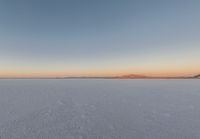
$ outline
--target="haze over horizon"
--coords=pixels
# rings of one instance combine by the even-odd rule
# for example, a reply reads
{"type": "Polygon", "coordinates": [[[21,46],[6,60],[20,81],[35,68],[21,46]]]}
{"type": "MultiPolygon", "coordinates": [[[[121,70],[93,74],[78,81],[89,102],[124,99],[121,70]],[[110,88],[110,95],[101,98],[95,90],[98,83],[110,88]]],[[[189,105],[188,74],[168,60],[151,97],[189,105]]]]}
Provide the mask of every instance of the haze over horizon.
{"type": "Polygon", "coordinates": [[[184,76],[200,74],[200,1],[196,0],[170,0],[166,1],[160,0],[98,0],[87,0],[83,1],[77,0],[21,0],[17,1],[13,0],[0,0],[0,77],[52,77],[75,76],[110,76],[132,74],[138,74],[152,76],[184,76]]]}

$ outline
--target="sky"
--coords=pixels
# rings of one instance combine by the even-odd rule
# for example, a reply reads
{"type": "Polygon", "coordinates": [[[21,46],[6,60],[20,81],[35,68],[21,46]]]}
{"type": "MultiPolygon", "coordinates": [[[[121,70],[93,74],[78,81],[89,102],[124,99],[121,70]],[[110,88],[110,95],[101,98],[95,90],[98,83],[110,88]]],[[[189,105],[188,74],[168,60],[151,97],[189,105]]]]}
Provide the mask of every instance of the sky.
{"type": "Polygon", "coordinates": [[[75,76],[108,76],[132,74],[137,74],[159,76],[195,75],[200,73],[200,0],[0,0],[0,77],[52,77],[75,76]]]}

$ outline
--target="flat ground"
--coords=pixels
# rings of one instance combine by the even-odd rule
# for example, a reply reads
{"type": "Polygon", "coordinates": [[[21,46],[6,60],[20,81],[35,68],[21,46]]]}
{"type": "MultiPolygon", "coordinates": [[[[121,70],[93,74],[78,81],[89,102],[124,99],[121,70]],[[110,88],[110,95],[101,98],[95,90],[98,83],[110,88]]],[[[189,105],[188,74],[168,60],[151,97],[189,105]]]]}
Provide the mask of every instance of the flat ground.
{"type": "Polygon", "coordinates": [[[72,79],[66,80],[20,80],[0,80],[0,133],[1,139],[200,139],[200,80],[125,80],[97,80],[93,79],[85,80],[76,80],[72,79]]]}

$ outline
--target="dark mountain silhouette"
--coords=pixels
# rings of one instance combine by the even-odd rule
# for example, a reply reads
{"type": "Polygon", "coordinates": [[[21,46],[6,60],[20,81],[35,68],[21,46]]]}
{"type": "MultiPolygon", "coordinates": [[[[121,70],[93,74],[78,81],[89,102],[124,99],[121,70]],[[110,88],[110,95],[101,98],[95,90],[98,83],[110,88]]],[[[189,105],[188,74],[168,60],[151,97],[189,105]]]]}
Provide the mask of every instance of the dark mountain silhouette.
{"type": "Polygon", "coordinates": [[[193,76],[193,78],[200,78],[200,74],[193,76]]]}
{"type": "Polygon", "coordinates": [[[127,75],[120,76],[117,78],[124,79],[131,79],[144,78],[151,78],[149,76],[141,75],[134,74],[131,74],[127,75]]]}
{"type": "Polygon", "coordinates": [[[132,74],[128,74],[130,75],[125,75],[117,77],[117,78],[122,79],[199,79],[200,78],[200,74],[193,76],[150,76],[142,75],[132,74]]]}
{"type": "Polygon", "coordinates": [[[126,75],[107,76],[74,76],[58,77],[40,77],[32,78],[34,77],[26,78],[22,78],[24,77],[18,78],[1,78],[0,76],[0,79],[200,79],[200,74],[193,76],[149,76],[137,74],[128,74],[126,75]]]}
{"type": "Polygon", "coordinates": [[[126,74],[128,75],[124,75],[108,76],[74,76],[58,77],[54,79],[198,79],[200,78],[200,74],[193,76],[152,76],[137,74],[126,74]]]}

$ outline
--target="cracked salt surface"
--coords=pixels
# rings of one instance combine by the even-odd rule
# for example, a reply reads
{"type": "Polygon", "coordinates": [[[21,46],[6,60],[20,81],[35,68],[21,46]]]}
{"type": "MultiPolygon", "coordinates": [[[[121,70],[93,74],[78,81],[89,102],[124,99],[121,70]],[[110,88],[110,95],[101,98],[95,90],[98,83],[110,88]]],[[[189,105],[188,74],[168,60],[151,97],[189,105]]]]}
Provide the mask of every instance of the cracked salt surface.
{"type": "Polygon", "coordinates": [[[200,91],[199,80],[0,80],[0,135],[1,139],[134,139],[132,138],[141,139],[200,139],[200,91]]]}

